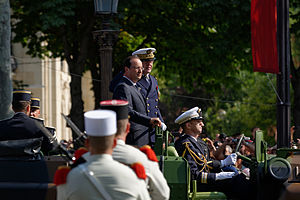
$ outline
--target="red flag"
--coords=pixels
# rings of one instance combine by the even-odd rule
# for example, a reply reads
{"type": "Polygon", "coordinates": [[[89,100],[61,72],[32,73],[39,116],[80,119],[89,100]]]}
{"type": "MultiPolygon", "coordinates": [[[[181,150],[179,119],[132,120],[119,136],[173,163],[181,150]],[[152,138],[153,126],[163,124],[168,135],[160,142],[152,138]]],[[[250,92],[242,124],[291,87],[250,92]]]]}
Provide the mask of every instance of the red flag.
{"type": "Polygon", "coordinates": [[[279,71],[278,61],[277,42],[277,11],[276,0],[251,0],[251,29],[252,47],[253,67],[253,71],[263,72],[270,73],[278,73],[279,71]]]}

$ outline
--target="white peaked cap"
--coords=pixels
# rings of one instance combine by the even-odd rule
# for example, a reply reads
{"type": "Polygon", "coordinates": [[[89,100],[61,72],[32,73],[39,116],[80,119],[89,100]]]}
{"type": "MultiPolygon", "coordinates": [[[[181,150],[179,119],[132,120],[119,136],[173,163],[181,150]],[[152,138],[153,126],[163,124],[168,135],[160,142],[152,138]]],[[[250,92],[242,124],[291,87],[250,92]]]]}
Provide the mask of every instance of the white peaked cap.
{"type": "Polygon", "coordinates": [[[146,54],[153,53],[157,50],[154,48],[141,48],[143,49],[139,49],[133,52],[132,55],[146,54]]]}
{"type": "Polygon", "coordinates": [[[109,136],[115,134],[117,131],[117,127],[116,114],[114,111],[108,110],[92,110],[94,111],[89,111],[84,114],[85,126],[86,134],[90,136],[100,136],[98,137],[105,136],[109,136]]]}
{"type": "Polygon", "coordinates": [[[175,123],[180,124],[180,125],[184,123],[193,119],[198,119],[203,120],[201,109],[199,107],[195,107],[183,113],[178,117],[177,118],[175,121],[175,123]]]}

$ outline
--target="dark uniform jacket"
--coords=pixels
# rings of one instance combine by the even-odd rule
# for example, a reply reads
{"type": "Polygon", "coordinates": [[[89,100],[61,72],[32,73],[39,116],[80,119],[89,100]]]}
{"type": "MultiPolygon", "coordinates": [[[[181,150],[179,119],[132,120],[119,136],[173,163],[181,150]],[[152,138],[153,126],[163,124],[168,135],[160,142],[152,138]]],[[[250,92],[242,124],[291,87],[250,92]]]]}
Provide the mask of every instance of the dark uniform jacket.
{"type": "Polygon", "coordinates": [[[149,143],[149,123],[151,119],[146,112],[146,106],[145,101],[143,97],[136,86],[126,78],[123,76],[119,83],[114,90],[113,99],[119,99],[128,101],[129,105],[128,106],[128,111],[130,118],[131,128],[130,126],[130,131],[126,139],[126,143],[132,145],[142,146],[149,143]]]}
{"type": "Polygon", "coordinates": [[[201,182],[202,183],[211,183],[215,182],[216,178],[216,174],[212,172],[218,172],[220,169],[221,163],[220,161],[211,159],[209,155],[209,151],[207,145],[204,141],[200,140],[196,141],[192,136],[188,135],[182,135],[175,143],[175,147],[179,155],[183,157],[188,161],[191,172],[191,174],[192,180],[196,180],[201,182]]]}
{"type": "Polygon", "coordinates": [[[149,75],[150,84],[146,79],[146,76],[143,76],[142,79],[137,82],[137,84],[140,89],[140,91],[144,98],[146,99],[147,115],[151,117],[151,118],[156,117],[158,117],[163,123],[163,120],[160,111],[158,107],[158,103],[159,99],[158,94],[159,90],[157,81],[153,76],[149,75]]]}
{"type": "MultiPolygon", "coordinates": [[[[146,76],[144,76],[137,82],[138,88],[139,86],[140,91],[144,98],[146,102],[146,107],[147,115],[152,118],[157,117],[163,122],[164,122],[159,109],[158,104],[159,100],[158,91],[159,93],[158,83],[156,79],[153,76],[149,75],[149,82],[146,80],[146,76]]],[[[151,144],[154,144],[155,142],[155,129],[151,128],[153,129],[150,129],[150,138],[151,144]]]]}
{"type": "Polygon", "coordinates": [[[38,138],[43,138],[42,141],[41,149],[44,154],[47,154],[53,148],[53,144],[51,143],[49,138],[47,136],[47,130],[39,124],[24,113],[18,112],[12,118],[5,120],[0,121],[0,141],[15,140],[27,139],[38,138]]]}

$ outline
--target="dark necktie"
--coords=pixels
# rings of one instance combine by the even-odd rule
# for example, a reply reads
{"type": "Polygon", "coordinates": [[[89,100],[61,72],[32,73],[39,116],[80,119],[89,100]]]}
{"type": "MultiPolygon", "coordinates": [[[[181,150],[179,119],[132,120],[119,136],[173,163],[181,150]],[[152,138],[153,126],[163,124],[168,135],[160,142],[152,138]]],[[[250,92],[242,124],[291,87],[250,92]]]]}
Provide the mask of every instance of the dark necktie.
{"type": "Polygon", "coordinates": [[[134,85],[137,90],[139,90],[139,88],[137,84],[134,85]]]}
{"type": "Polygon", "coordinates": [[[150,86],[150,77],[148,76],[144,77],[146,78],[146,80],[150,86]]]}

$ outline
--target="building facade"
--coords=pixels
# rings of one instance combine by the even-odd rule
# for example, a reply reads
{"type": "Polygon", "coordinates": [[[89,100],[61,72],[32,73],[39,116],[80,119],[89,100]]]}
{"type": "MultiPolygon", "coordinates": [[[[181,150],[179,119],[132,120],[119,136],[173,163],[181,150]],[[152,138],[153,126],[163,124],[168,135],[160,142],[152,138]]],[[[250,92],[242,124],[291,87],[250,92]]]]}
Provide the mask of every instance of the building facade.
{"type": "Polygon", "coordinates": [[[68,140],[71,139],[71,130],[66,126],[66,122],[61,113],[68,115],[71,107],[70,89],[69,84],[71,79],[68,70],[67,63],[58,58],[55,59],[51,58],[33,58],[26,54],[26,49],[17,43],[12,46],[12,55],[15,61],[15,68],[11,79],[15,82],[22,83],[24,89],[30,90],[32,92],[32,96],[40,98],[41,113],[40,118],[44,118],[45,126],[55,127],[58,140],[64,139],[68,140]]]}

